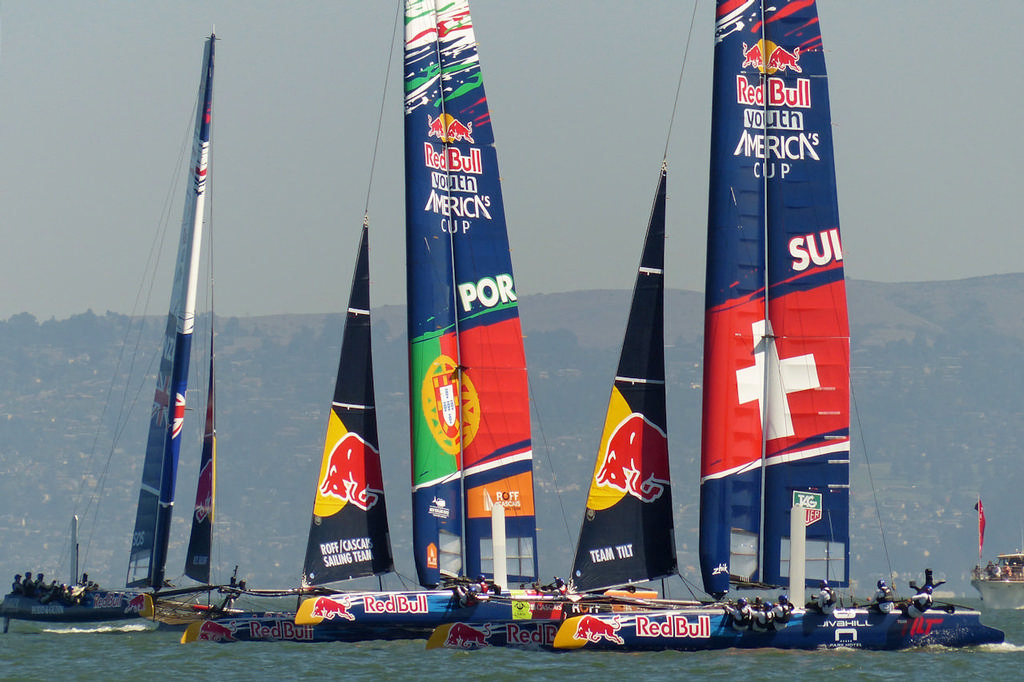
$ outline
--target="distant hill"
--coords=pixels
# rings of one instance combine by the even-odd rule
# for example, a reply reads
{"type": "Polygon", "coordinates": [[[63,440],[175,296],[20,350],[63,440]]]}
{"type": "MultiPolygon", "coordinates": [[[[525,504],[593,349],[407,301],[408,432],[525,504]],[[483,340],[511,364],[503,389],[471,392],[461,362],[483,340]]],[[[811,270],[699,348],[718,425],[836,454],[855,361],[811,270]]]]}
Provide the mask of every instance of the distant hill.
{"type": "MultiPolygon", "coordinates": [[[[887,555],[902,585],[931,566],[958,592],[972,592],[967,579],[977,545],[974,502],[981,493],[989,516],[987,555],[1018,548],[1024,524],[1020,457],[1024,436],[1018,369],[1024,362],[1024,273],[945,282],[888,284],[849,281],[853,364],[853,575],[870,584],[887,573],[887,555]]],[[[25,313],[0,322],[0,576],[30,570],[64,578],[66,525],[73,510],[82,515],[82,542],[90,575],[106,584],[123,584],[154,375],[153,361],[164,321],[153,317],[140,324],[115,313],[89,313],[43,322],[25,313]],[[74,506],[95,493],[101,504],[74,506]]],[[[218,323],[219,547],[214,560],[224,578],[235,564],[253,586],[295,585],[298,579],[337,361],[342,315],[334,313],[220,319],[218,323]]],[[[521,307],[534,405],[534,438],[542,578],[567,573],[620,343],[630,291],[585,291],[523,297],[521,307]]],[[[690,291],[669,291],[666,299],[669,422],[681,571],[697,583],[697,494],[704,296],[690,291]]],[[[401,572],[411,576],[405,308],[386,305],[374,310],[374,345],[382,450],[394,549],[401,572]]],[[[195,446],[182,455],[169,575],[181,572],[186,517],[193,498],[198,456],[195,446]]]]}

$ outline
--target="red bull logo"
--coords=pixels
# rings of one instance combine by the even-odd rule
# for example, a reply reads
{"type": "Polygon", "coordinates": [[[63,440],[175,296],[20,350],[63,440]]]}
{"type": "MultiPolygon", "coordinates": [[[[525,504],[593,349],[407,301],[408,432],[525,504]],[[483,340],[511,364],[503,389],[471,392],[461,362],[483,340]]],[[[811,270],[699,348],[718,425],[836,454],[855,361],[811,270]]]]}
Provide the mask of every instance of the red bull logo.
{"type": "Polygon", "coordinates": [[[578,640],[583,640],[595,643],[605,640],[617,644],[624,644],[623,638],[617,634],[620,627],[619,616],[615,616],[610,620],[603,620],[591,614],[580,617],[574,637],[578,640]]]}
{"type": "Polygon", "coordinates": [[[670,485],[667,440],[666,434],[640,414],[634,412],[618,425],[608,441],[603,461],[595,476],[595,485],[610,487],[633,496],[644,502],[652,502],[659,498],[670,485]]]}
{"type": "Polygon", "coordinates": [[[213,463],[211,458],[203,467],[200,473],[197,488],[197,497],[194,512],[194,517],[197,522],[202,523],[212,513],[213,505],[213,463]]]}
{"type": "Polygon", "coordinates": [[[473,143],[472,130],[472,121],[467,126],[449,114],[445,113],[432,120],[428,114],[428,137],[438,137],[443,142],[448,143],[462,141],[473,143]]]}
{"type": "Polygon", "coordinates": [[[213,620],[207,620],[201,624],[197,638],[198,641],[222,642],[229,642],[236,641],[235,633],[235,629],[213,620]]]}
{"type": "Polygon", "coordinates": [[[791,52],[777,45],[772,41],[761,39],[751,47],[743,42],[743,62],[740,68],[746,68],[750,67],[758,69],[761,73],[773,74],[780,71],[792,71],[802,74],[802,70],[798,63],[800,56],[800,48],[797,47],[791,52]]]}
{"type": "Polygon", "coordinates": [[[329,597],[318,597],[315,602],[310,615],[325,620],[343,619],[351,621],[355,621],[355,616],[349,610],[349,603],[347,598],[339,601],[329,597]]]}
{"type": "Polygon", "coordinates": [[[144,595],[140,594],[135,596],[130,600],[128,602],[125,608],[125,613],[140,613],[145,604],[145,599],[144,595]]]}
{"type": "Polygon", "coordinates": [[[447,637],[444,643],[444,647],[449,648],[471,650],[490,646],[487,640],[490,635],[490,625],[484,625],[481,629],[465,623],[458,622],[452,624],[447,637]]]}
{"type": "Polygon", "coordinates": [[[355,432],[348,432],[338,442],[329,454],[323,477],[318,486],[320,495],[336,498],[346,503],[350,502],[364,511],[369,511],[384,494],[378,451],[355,432]]]}

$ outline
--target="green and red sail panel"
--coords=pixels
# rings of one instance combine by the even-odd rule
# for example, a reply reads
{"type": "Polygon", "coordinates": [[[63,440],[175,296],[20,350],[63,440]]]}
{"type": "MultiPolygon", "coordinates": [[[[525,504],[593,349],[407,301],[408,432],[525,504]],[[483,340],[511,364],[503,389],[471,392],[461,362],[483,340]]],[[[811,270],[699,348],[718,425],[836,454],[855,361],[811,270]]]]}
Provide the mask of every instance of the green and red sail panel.
{"type": "Polygon", "coordinates": [[[815,3],[809,0],[763,3],[758,0],[718,0],[716,20],[707,263],[701,478],[700,562],[707,592],[725,594],[731,580],[784,584],[788,578],[789,515],[794,491],[821,494],[821,508],[807,519],[808,581],[825,578],[845,586],[849,577],[849,337],[826,70],[815,3]]]}
{"type": "Polygon", "coordinates": [[[407,0],[405,8],[405,103],[408,331],[410,346],[410,388],[414,549],[420,584],[436,586],[444,575],[492,575],[491,506],[505,505],[509,581],[531,580],[536,577],[536,548],[528,387],[524,351],[492,128],[467,1],[407,0]]]}
{"type": "Polygon", "coordinates": [[[667,438],[664,351],[664,259],[666,172],[663,167],[648,226],[622,346],[573,566],[572,581],[576,591],[587,591],[661,578],[677,572],[667,438]]]}

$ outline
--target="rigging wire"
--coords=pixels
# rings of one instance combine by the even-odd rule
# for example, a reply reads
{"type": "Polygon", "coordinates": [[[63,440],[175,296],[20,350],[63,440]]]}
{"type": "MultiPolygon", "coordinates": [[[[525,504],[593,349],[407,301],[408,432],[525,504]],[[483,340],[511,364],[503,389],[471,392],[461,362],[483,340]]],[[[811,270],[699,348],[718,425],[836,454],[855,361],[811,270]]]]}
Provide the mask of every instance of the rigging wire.
{"type": "Polygon", "coordinates": [[[856,414],[857,430],[861,441],[865,462],[874,503],[875,516],[878,523],[881,542],[890,579],[890,584],[895,591],[896,587],[895,576],[886,540],[885,533],[880,511],[881,509],[868,455],[868,449],[859,410],[856,400],[856,395],[851,380],[850,385],[850,398],[853,405],[853,410],[856,414]]]}
{"type": "MultiPolygon", "coordinates": [[[[127,350],[132,348],[127,360],[126,382],[112,429],[111,443],[100,473],[97,477],[97,490],[87,496],[86,487],[89,477],[82,476],[74,499],[73,513],[80,514],[87,527],[85,539],[79,560],[79,572],[87,565],[89,552],[97,525],[99,509],[104,494],[113,456],[136,407],[143,388],[141,382],[132,398],[128,384],[135,371],[136,362],[140,357],[142,340],[159,264],[171,221],[170,214],[181,185],[180,170],[184,165],[184,156],[191,147],[190,140],[194,123],[194,106],[188,115],[185,137],[179,148],[179,155],[164,200],[154,235],[131,310],[101,410],[96,431],[89,452],[89,464],[86,471],[94,471],[101,430],[106,422],[106,416],[112,404],[115,385],[118,383],[127,350]]],[[[67,542],[60,555],[60,565],[65,565],[73,550],[67,542]]],[[[149,370],[143,374],[149,376],[158,356],[156,353],[151,360],[149,370]]],[[[70,576],[72,581],[77,581],[78,576],[70,576]]]]}

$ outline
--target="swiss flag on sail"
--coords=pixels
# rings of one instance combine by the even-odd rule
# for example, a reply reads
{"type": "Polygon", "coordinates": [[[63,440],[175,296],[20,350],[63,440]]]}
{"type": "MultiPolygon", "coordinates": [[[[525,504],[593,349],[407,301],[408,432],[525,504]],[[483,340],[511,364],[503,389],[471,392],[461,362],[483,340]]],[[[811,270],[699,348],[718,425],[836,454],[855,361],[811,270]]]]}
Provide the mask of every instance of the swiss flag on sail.
{"type": "Polygon", "coordinates": [[[985,516],[982,502],[980,498],[974,507],[978,512],[978,530],[979,552],[979,559],[981,559],[984,539],[985,525],[985,516]]]}

